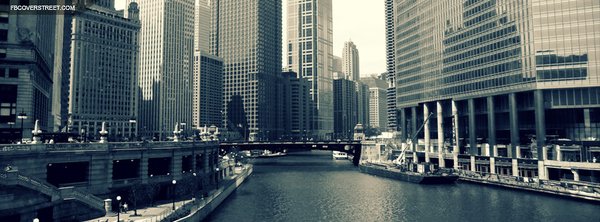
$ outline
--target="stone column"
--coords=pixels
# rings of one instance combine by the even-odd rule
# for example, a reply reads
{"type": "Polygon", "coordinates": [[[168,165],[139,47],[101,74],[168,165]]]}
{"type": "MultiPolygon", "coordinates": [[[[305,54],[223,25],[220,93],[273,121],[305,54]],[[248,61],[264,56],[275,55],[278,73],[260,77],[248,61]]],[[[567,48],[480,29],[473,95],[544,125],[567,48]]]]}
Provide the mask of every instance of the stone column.
{"type": "Polygon", "coordinates": [[[590,114],[590,109],[588,108],[583,110],[584,130],[585,134],[584,136],[585,138],[593,136],[592,135],[591,121],[590,114]]]}
{"type": "Polygon", "coordinates": [[[469,136],[469,140],[470,148],[469,153],[472,155],[478,155],[477,145],[476,126],[476,120],[474,103],[474,99],[468,99],[468,108],[469,136]]]}
{"type": "Polygon", "coordinates": [[[556,160],[558,161],[562,161],[562,155],[561,150],[559,145],[554,146],[556,147],[555,151],[556,155],[556,160]]]}
{"type": "Polygon", "coordinates": [[[490,165],[490,174],[496,174],[495,163],[495,159],[494,157],[490,157],[490,161],[489,159],[490,165]]]}
{"type": "Polygon", "coordinates": [[[182,177],[182,158],[181,153],[174,150],[173,149],[172,156],[172,174],[174,179],[176,180],[180,180],[182,177]]]}
{"type": "Polygon", "coordinates": [[[491,156],[495,156],[495,152],[494,151],[497,144],[496,139],[496,135],[495,116],[495,112],[494,108],[495,108],[494,98],[493,96],[489,96],[488,98],[487,96],[487,102],[488,124],[488,142],[489,146],[488,149],[488,155],[491,156]]]}
{"type": "Polygon", "coordinates": [[[546,141],[546,137],[545,114],[545,110],[543,94],[543,90],[534,90],[535,121],[536,129],[537,153],[537,159],[539,160],[543,159],[543,154],[541,151],[545,145],[546,141]]]}
{"type": "Polygon", "coordinates": [[[425,162],[430,162],[429,151],[430,153],[430,137],[429,118],[429,108],[427,104],[425,104],[427,103],[423,104],[424,124],[423,130],[424,132],[424,138],[425,150],[424,148],[425,156],[425,162]]]}
{"type": "Polygon", "coordinates": [[[574,176],[574,181],[580,181],[580,177],[577,169],[573,169],[571,170],[574,176]]]}
{"type": "Polygon", "coordinates": [[[511,93],[508,95],[509,101],[509,115],[510,135],[511,146],[508,150],[508,156],[512,158],[518,158],[517,153],[518,147],[520,144],[519,137],[518,114],[518,110],[515,93],[511,93]]]}
{"type": "Polygon", "coordinates": [[[517,176],[519,176],[518,164],[518,160],[514,158],[512,160],[512,175],[516,177],[517,176]]]}
{"type": "Polygon", "coordinates": [[[146,152],[142,151],[141,153],[140,164],[140,176],[142,184],[147,184],[148,182],[148,167],[149,163],[148,158],[149,160],[148,155],[146,152]]]}
{"type": "Polygon", "coordinates": [[[437,101],[436,105],[437,117],[437,128],[438,136],[437,134],[438,144],[438,155],[439,167],[445,167],[444,153],[445,153],[444,143],[444,139],[443,118],[443,109],[442,105],[440,101],[437,101]]]}
{"type": "Polygon", "coordinates": [[[475,172],[476,170],[476,163],[475,156],[470,156],[470,167],[472,172],[475,172]]]}
{"type": "Polygon", "coordinates": [[[454,142],[453,147],[453,151],[454,169],[459,169],[458,153],[460,152],[459,143],[459,137],[460,139],[459,130],[459,116],[456,101],[452,100],[451,103],[452,114],[453,120],[453,138],[454,142]]]}
{"type": "Polygon", "coordinates": [[[538,163],[538,179],[543,180],[548,180],[548,174],[545,166],[545,162],[543,160],[539,160],[538,163]]]}

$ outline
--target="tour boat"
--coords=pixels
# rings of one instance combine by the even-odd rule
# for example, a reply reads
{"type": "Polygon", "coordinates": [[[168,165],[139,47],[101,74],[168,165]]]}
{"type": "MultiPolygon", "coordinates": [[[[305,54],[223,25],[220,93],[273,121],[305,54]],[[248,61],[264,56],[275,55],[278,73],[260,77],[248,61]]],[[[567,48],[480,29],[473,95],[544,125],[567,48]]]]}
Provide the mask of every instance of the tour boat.
{"type": "Polygon", "coordinates": [[[282,157],[287,155],[287,153],[283,152],[276,152],[274,153],[269,150],[264,150],[262,153],[255,157],[260,158],[267,158],[278,157],[282,157]]]}
{"type": "Polygon", "coordinates": [[[338,151],[333,151],[332,154],[332,156],[334,160],[341,159],[348,159],[348,157],[347,153],[338,151]]]}

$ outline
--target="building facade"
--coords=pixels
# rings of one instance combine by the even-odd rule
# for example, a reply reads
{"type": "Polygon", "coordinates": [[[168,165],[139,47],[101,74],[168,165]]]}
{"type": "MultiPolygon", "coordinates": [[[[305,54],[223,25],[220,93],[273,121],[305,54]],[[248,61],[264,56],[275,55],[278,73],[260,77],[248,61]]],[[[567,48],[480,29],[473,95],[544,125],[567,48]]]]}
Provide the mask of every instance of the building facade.
{"type": "Polygon", "coordinates": [[[357,91],[356,92],[357,87],[355,82],[344,78],[334,80],[334,117],[335,121],[334,128],[334,139],[353,139],[353,133],[354,127],[358,122],[358,113],[357,104],[358,100],[357,91]]]}
{"type": "Polygon", "coordinates": [[[600,72],[599,68],[600,56],[598,49],[600,45],[600,3],[595,1],[492,0],[446,1],[420,0],[416,1],[396,0],[394,5],[395,15],[395,49],[396,105],[400,112],[400,126],[404,141],[410,138],[420,138],[411,141],[420,161],[436,162],[441,165],[476,171],[553,180],[567,179],[578,180],[597,180],[597,163],[586,163],[600,157],[597,147],[600,130],[600,72]],[[431,153],[438,153],[437,158],[452,152],[454,160],[431,158],[431,153]],[[565,165],[564,161],[585,162],[565,165]],[[424,126],[422,131],[417,132],[419,124],[424,126]]]}
{"type": "Polygon", "coordinates": [[[386,42],[386,79],[388,83],[387,92],[387,102],[388,130],[393,131],[397,131],[397,121],[396,96],[396,92],[395,85],[396,87],[395,64],[395,49],[394,51],[395,43],[395,37],[394,32],[395,28],[394,23],[394,0],[385,0],[385,28],[386,32],[385,36],[386,42]]]}
{"type": "Polygon", "coordinates": [[[356,80],[358,81],[354,81],[356,86],[356,107],[355,107],[357,115],[357,123],[361,123],[364,126],[368,126],[370,125],[369,102],[370,104],[369,86],[360,81],[356,80]]]}
{"type": "Polygon", "coordinates": [[[211,13],[210,4],[208,0],[195,0],[195,11],[194,34],[194,51],[198,51],[209,52],[211,23],[211,13]]]}
{"type": "Polygon", "coordinates": [[[140,9],[141,30],[140,51],[140,73],[139,77],[140,95],[139,126],[140,134],[162,140],[172,136],[175,125],[180,124],[188,127],[182,130],[187,131],[192,120],[192,114],[194,43],[194,0],[157,1],[153,0],[136,0],[140,9]]]}
{"type": "Polygon", "coordinates": [[[383,132],[387,127],[388,116],[387,115],[387,91],[385,88],[371,87],[369,89],[369,127],[379,129],[383,132]]]}
{"type": "Polygon", "coordinates": [[[196,51],[194,61],[194,74],[193,111],[193,116],[192,121],[193,127],[198,129],[205,126],[213,126],[221,127],[223,116],[222,112],[223,82],[222,74],[223,68],[223,61],[218,57],[210,55],[206,52],[200,51],[196,51]]]}
{"type": "Polygon", "coordinates": [[[137,135],[136,129],[137,125],[131,120],[137,120],[138,96],[139,36],[140,25],[138,3],[131,3],[128,8],[130,18],[126,18],[114,9],[96,6],[90,6],[86,10],[79,12],[72,17],[72,30],[70,42],[71,46],[69,105],[69,120],[68,125],[70,131],[84,134],[90,137],[98,137],[103,122],[106,122],[111,140],[123,140],[127,138],[131,139],[137,135]]]}
{"type": "Polygon", "coordinates": [[[287,9],[287,67],[309,81],[312,85],[311,93],[313,98],[315,121],[313,125],[315,137],[324,139],[330,137],[333,129],[333,71],[334,67],[333,44],[333,25],[332,0],[310,0],[306,1],[288,0],[287,9]]]}
{"type": "Polygon", "coordinates": [[[283,102],[283,127],[285,132],[282,136],[282,139],[287,140],[305,140],[311,137],[310,133],[312,130],[313,117],[312,113],[313,109],[312,101],[312,97],[310,93],[311,86],[309,81],[305,78],[299,77],[297,73],[289,71],[291,72],[282,72],[283,80],[283,85],[282,83],[283,92],[282,96],[283,102]]]}
{"type": "Polygon", "coordinates": [[[348,79],[354,81],[358,81],[360,78],[360,72],[359,53],[357,48],[355,44],[351,41],[348,41],[344,44],[342,60],[342,71],[345,75],[347,80],[348,79]]]}
{"type": "MultiPolygon", "coordinates": [[[[40,13],[36,14],[24,12],[20,13],[14,12],[9,13],[10,9],[9,2],[3,0],[0,4],[0,141],[4,143],[15,142],[22,138],[31,138],[31,132],[34,124],[37,119],[43,131],[53,131],[51,120],[53,72],[55,43],[55,33],[56,15],[40,13]],[[26,116],[28,119],[18,119],[17,116],[26,116]]],[[[37,0],[30,0],[29,4],[36,4],[42,2],[37,0]]]]}
{"type": "Polygon", "coordinates": [[[211,53],[223,59],[223,112],[225,116],[224,125],[228,130],[237,130],[249,140],[266,140],[279,137],[283,131],[280,125],[281,113],[278,95],[279,89],[281,69],[281,43],[282,33],[281,29],[282,5],[281,0],[250,0],[246,1],[228,0],[212,0],[211,5],[212,12],[211,53]]]}

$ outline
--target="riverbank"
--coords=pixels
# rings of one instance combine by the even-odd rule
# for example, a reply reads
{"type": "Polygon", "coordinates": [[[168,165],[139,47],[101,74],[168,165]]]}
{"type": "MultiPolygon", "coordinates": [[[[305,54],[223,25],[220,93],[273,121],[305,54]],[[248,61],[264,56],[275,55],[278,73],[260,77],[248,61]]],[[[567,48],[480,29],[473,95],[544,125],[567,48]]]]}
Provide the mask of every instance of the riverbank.
{"type": "Polygon", "coordinates": [[[517,177],[496,175],[481,175],[471,172],[469,173],[464,172],[459,173],[460,179],[458,180],[473,183],[519,190],[535,192],[551,195],[555,195],[592,202],[599,204],[600,202],[600,186],[595,186],[591,184],[587,184],[572,182],[565,182],[543,181],[528,179],[521,179],[517,177]]]}
{"type": "MultiPolygon", "coordinates": [[[[129,221],[138,222],[173,221],[201,221],[213,211],[234,191],[245,181],[247,177],[251,175],[253,171],[253,166],[249,164],[242,167],[236,168],[233,175],[225,178],[219,183],[219,188],[208,193],[207,197],[199,199],[194,198],[186,200],[175,202],[175,210],[173,210],[173,203],[166,203],[155,206],[136,210],[140,216],[135,216],[133,209],[119,214],[119,220],[129,222],[129,221]]],[[[117,213],[111,213],[109,215],[91,220],[89,222],[117,221],[117,213]]]]}

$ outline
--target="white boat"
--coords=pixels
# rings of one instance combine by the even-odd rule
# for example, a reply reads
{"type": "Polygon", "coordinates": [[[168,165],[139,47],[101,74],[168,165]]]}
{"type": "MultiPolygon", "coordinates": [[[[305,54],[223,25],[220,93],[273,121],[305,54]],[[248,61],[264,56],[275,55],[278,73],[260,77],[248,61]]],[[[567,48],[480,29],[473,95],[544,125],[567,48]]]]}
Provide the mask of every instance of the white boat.
{"type": "Polygon", "coordinates": [[[346,152],[334,151],[333,150],[332,155],[333,159],[337,160],[338,159],[348,159],[348,156],[346,152]]]}

